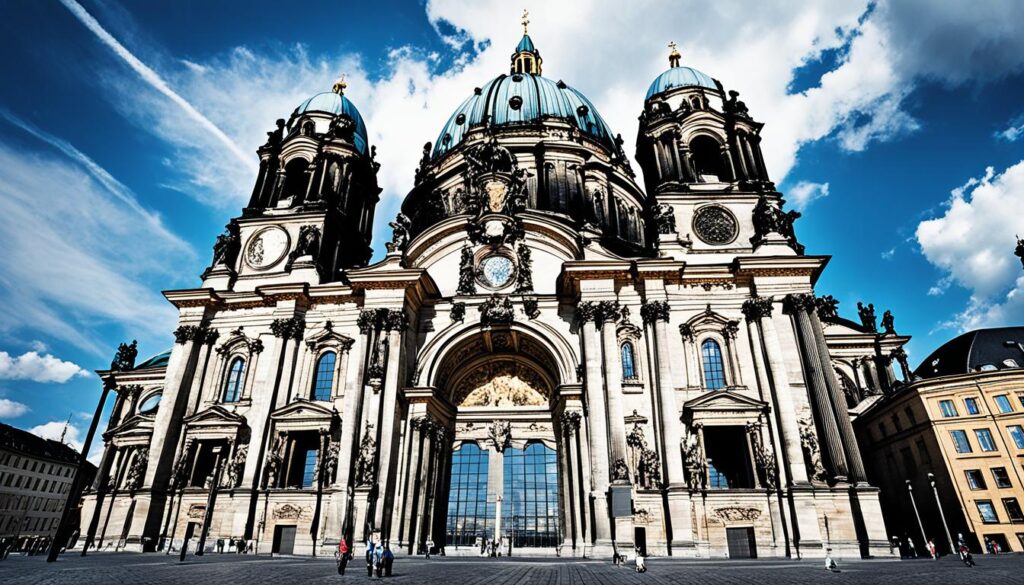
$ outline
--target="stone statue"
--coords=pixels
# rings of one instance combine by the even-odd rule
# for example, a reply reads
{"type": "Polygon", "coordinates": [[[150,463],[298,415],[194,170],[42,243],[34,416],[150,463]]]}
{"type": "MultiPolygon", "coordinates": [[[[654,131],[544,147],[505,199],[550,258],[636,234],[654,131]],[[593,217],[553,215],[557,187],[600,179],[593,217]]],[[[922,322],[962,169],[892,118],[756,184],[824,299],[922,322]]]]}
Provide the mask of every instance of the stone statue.
{"type": "Polygon", "coordinates": [[[340,452],[340,447],[339,443],[335,441],[331,441],[327,449],[322,468],[323,468],[322,478],[325,485],[333,485],[336,480],[337,474],[338,459],[340,452]]]}
{"type": "Polygon", "coordinates": [[[752,243],[758,244],[764,241],[767,235],[774,232],[785,238],[791,247],[799,253],[803,253],[803,246],[797,242],[793,226],[795,220],[801,217],[800,213],[796,211],[783,212],[781,208],[781,199],[777,202],[770,200],[766,193],[761,193],[752,213],[752,218],[755,230],[755,236],[751,239],[752,243]]]}
{"type": "Polygon", "coordinates": [[[706,484],[706,460],[697,432],[688,433],[684,440],[684,460],[688,473],[688,483],[690,491],[699,491],[703,490],[706,484]]]}
{"type": "Polygon", "coordinates": [[[415,171],[414,178],[414,184],[417,185],[421,183],[430,165],[431,159],[431,151],[432,145],[430,142],[426,142],[423,147],[422,156],[419,165],[415,171]]]}
{"type": "Polygon", "coordinates": [[[137,449],[137,453],[127,473],[125,483],[125,488],[132,493],[140,488],[145,475],[146,469],[148,462],[148,446],[137,449]]]}
{"type": "Polygon", "coordinates": [[[380,162],[375,159],[377,154],[375,145],[370,146],[370,163],[372,168],[375,174],[379,170],[381,166],[380,162]]]}
{"type": "Polygon", "coordinates": [[[496,136],[492,136],[487,140],[466,152],[466,159],[473,174],[499,172],[512,173],[516,166],[516,160],[509,150],[499,143],[496,136]]]}
{"type": "Polygon", "coordinates": [[[881,323],[885,334],[897,335],[894,327],[894,318],[892,313],[890,310],[886,310],[883,314],[881,323]]]}
{"type": "Polygon", "coordinates": [[[1017,237],[1017,244],[1014,253],[1020,260],[1022,264],[1022,267],[1024,267],[1024,239],[1017,237]]]}
{"type": "Polygon", "coordinates": [[[227,467],[226,479],[223,487],[234,488],[238,487],[241,483],[248,452],[249,445],[245,443],[238,445],[232,458],[227,467]]]}
{"type": "Polygon", "coordinates": [[[653,207],[654,220],[659,234],[671,234],[676,232],[676,223],[673,206],[667,204],[659,203],[653,207]]]}
{"type": "Polygon", "coordinates": [[[817,314],[820,320],[825,321],[834,321],[838,319],[838,307],[839,301],[831,295],[824,295],[815,299],[817,314]]]}
{"type": "Polygon", "coordinates": [[[370,380],[379,380],[383,378],[385,362],[387,357],[388,349],[388,343],[386,337],[382,336],[375,345],[374,352],[371,363],[366,374],[370,380]]]}
{"type": "Polygon", "coordinates": [[[481,324],[485,326],[498,325],[506,325],[510,323],[514,320],[514,309],[510,299],[506,296],[497,294],[493,294],[478,308],[481,312],[481,324]]]}
{"type": "Polygon", "coordinates": [[[282,450],[284,446],[284,437],[282,432],[275,440],[273,447],[267,454],[266,469],[266,478],[265,487],[271,489],[276,487],[276,483],[279,471],[283,461],[282,450]]]}
{"type": "Polygon", "coordinates": [[[798,421],[800,432],[800,437],[801,445],[805,458],[805,463],[812,473],[812,479],[820,481],[825,481],[826,477],[826,473],[822,463],[820,451],[817,438],[810,420],[806,419],[802,419],[798,421]]]}
{"type": "Polygon", "coordinates": [[[464,295],[476,294],[475,268],[474,265],[474,254],[472,248],[467,245],[462,248],[461,254],[459,274],[459,282],[457,290],[457,294],[464,295]]]}
{"type": "Polygon", "coordinates": [[[488,435],[494,446],[497,452],[502,453],[510,443],[511,439],[511,422],[504,420],[494,420],[488,428],[488,435]]]}
{"type": "Polygon", "coordinates": [[[612,483],[629,483],[630,481],[628,466],[623,458],[617,458],[614,462],[612,470],[611,479],[612,483]]]}
{"type": "Polygon", "coordinates": [[[188,466],[188,456],[191,449],[191,439],[185,443],[181,452],[172,469],[171,482],[172,489],[176,489],[182,487],[187,478],[188,466]]]}
{"type": "Polygon", "coordinates": [[[327,137],[340,139],[348,142],[352,142],[354,135],[356,125],[353,119],[346,114],[339,114],[331,120],[327,134],[327,137]]]}
{"type": "Polygon", "coordinates": [[[303,256],[316,256],[319,252],[321,233],[318,227],[310,225],[303,225],[300,229],[296,244],[291,256],[293,260],[303,256]]]}
{"type": "Polygon", "coordinates": [[[283,140],[285,125],[285,119],[278,119],[276,122],[276,129],[271,131],[267,132],[268,139],[266,145],[275,149],[280,146],[283,140]]]}
{"type": "Polygon", "coordinates": [[[863,327],[870,332],[876,332],[878,331],[874,305],[869,303],[865,308],[862,302],[858,302],[857,306],[860,319],[863,327]]]}
{"type": "Polygon", "coordinates": [[[213,257],[211,266],[225,265],[229,266],[233,265],[240,250],[240,241],[237,224],[233,222],[226,226],[225,233],[218,236],[213,247],[213,257]]]}
{"type": "Polygon", "coordinates": [[[114,358],[111,363],[110,370],[115,371],[125,371],[133,369],[138,352],[137,345],[137,341],[133,340],[131,344],[121,343],[114,358]]]}
{"type": "Polygon", "coordinates": [[[389,224],[393,231],[392,241],[385,244],[388,253],[404,252],[409,241],[412,224],[411,220],[404,214],[400,212],[397,215],[395,220],[389,224]]]}
{"type": "Polygon", "coordinates": [[[356,486],[366,486],[371,485],[375,482],[376,476],[376,471],[374,468],[374,462],[376,451],[376,443],[372,433],[373,425],[367,424],[361,444],[360,442],[359,455],[356,464],[356,486]]]}
{"type": "Polygon", "coordinates": [[[518,270],[515,277],[517,282],[516,289],[516,293],[524,293],[533,292],[532,253],[530,248],[524,243],[520,242],[516,247],[518,270]]]}

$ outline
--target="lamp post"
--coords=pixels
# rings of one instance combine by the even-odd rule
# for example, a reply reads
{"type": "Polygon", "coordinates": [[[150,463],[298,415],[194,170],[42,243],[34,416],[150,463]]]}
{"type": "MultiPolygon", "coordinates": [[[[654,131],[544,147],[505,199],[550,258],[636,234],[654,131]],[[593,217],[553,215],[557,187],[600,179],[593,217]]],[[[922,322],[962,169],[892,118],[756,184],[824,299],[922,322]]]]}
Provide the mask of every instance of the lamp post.
{"type": "Polygon", "coordinates": [[[944,514],[937,490],[934,473],[928,473],[927,475],[931,485],[942,522],[951,554],[955,553],[955,549],[953,543],[944,514]]]}
{"type": "Polygon", "coordinates": [[[205,544],[212,520],[213,513],[213,509],[216,499],[216,493],[220,483],[221,477],[223,447],[219,445],[212,447],[212,452],[215,458],[214,470],[212,476],[208,497],[196,552],[196,556],[202,556],[205,551],[205,544]]]}
{"type": "Polygon", "coordinates": [[[909,496],[912,506],[922,537],[924,546],[927,548],[928,539],[927,539],[919,513],[914,495],[911,481],[907,478],[906,483],[909,496]]]}

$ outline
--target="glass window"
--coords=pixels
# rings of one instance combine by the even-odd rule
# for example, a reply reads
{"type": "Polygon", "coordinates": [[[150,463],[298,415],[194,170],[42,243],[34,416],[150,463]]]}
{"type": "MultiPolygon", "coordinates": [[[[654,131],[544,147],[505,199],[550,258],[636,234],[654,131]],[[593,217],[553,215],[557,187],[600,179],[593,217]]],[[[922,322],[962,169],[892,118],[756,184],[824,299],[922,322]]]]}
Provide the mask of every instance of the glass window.
{"type": "Polygon", "coordinates": [[[720,345],[714,340],[708,339],[703,342],[701,347],[705,388],[709,390],[717,390],[725,387],[724,365],[720,345]]]}
{"type": "Polygon", "coordinates": [[[625,342],[621,348],[622,367],[623,373],[623,379],[628,380],[633,380],[637,378],[635,363],[634,349],[631,342],[625,342]]]}
{"type": "Polygon", "coordinates": [[[1013,408],[1008,396],[1006,395],[998,395],[994,397],[994,399],[997,406],[1002,413],[1008,413],[1013,412],[1013,408]]]}
{"type": "Polygon", "coordinates": [[[941,400],[939,403],[941,412],[943,417],[956,417],[958,414],[955,406],[952,400],[941,400]]]}
{"type": "Polygon", "coordinates": [[[994,507],[991,501],[987,500],[978,500],[976,503],[978,511],[983,523],[998,523],[999,521],[994,507]]]}
{"type": "MultiPolygon", "coordinates": [[[[976,398],[970,397],[972,398],[965,398],[964,401],[966,410],[969,415],[976,415],[980,412],[976,398]]],[[[955,416],[955,414],[951,416],[955,416]]]]}
{"type": "Polygon", "coordinates": [[[477,538],[485,539],[494,538],[493,529],[495,514],[494,502],[487,502],[488,452],[479,448],[476,443],[464,443],[460,449],[452,452],[451,467],[451,482],[448,499],[447,533],[446,544],[452,546],[474,546],[477,538]]]}
{"type": "Polygon", "coordinates": [[[1007,428],[1009,433],[1015,444],[1019,449],[1024,449],[1024,428],[1020,425],[1014,425],[1007,428]]]}
{"type": "Polygon", "coordinates": [[[316,449],[309,449],[305,452],[302,485],[300,487],[308,488],[313,486],[316,469],[318,450],[316,449]]]}
{"type": "Polygon", "coordinates": [[[997,488],[1008,488],[1012,487],[1012,484],[1006,469],[1003,467],[993,467],[991,470],[997,488]]]}
{"type": "Polygon", "coordinates": [[[317,363],[313,390],[315,400],[324,401],[330,400],[332,395],[336,355],[334,352],[327,352],[321,355],[317,363]]]}
{"type": "Polygon", "coordinates": [[[1016,498],[1012,497],[1002,499],[1004,507],[1011,522],[1024,522],[1024,512],[1022,512],[1021,508],[1016,498]]]}
{"type": "Polygon", "coordinates": [[[987,488],[987,484],[983,474],[980,470],[966,470],[965,473],[969,487],[973,490],[983,490],[987,488]]]}
{"type": "Polygon", "coordinates": [[[987,452],[996,451],[997,449],[990,430],[986,429],[976,429],[975,434],[981,450],[987,452]]]}
{"type": "Polygon", "coordinates": [[[144,415],[149,415],[155,413],[158,409],[162,394],[161,392],[156,392],[147,397],[140,405],[138,409],[139,414],[144,415]]]}
{"type": "Polygon", "coordinates": [[[245,360],[240,357],[236,357],[231,363],[225,389],[224,398],[224,402],[239,402],[241,395],[242,385],[244,381],[245,365],[245,360]]]}
{"type": "Polygon", "coordinates": [[[523,449],[507,448],[504,452],[504,478],[502,516],[502,536],[511,537],[513,547],[554,547],[560,542],[559,527],[559,491],[556,452],[540,443],[530,443],[523,449]]]}
{"type": "Polygon", "coordinates": [[[951,430],[950,433],[954,442],[955,448],[958,453],[970,453],[973,451],[965,431],[959,430],[951,430]]]}
{"type": "Polygon", "coordinates": [[[1023,409],[1024,407],[1024,394],[1017,394],[1018,401],[1020,404],[1023,409]]]}

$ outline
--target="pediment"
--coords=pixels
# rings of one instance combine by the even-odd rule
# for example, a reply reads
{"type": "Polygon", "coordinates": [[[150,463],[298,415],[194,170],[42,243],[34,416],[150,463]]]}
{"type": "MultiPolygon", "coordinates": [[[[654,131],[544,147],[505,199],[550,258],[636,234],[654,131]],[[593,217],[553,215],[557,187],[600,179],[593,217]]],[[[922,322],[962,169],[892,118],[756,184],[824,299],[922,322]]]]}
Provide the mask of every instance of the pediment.
{"type": "Polygon", "coordinates": [[[271,418],[276,422],[321,420],[325,419],[330,420],[338,417],[338,413],[331,408],[328,408],[318,402],[311,401],[303,398],[299,398],[293,402],[275,411],[271,414],[271,418]]]}
{"type": "Polygon", "coordinates": [[[187,418],[183,421],[187,427],[214,426],[239,426],[245,424],[246,418],[228,410],[219,405],[214,405],[187,418]]]}
{"type": "Polygon", "coordinates": [[[113,437],[121,438],[125,438],[133,436],[150,436],[153,431],[153,418],[135,415],[116,427],[108,430],[103,435],[106,440],[113,437]]]}
{"type": "Polygon", "coordinates": [[[768,410],[768,403],[751,398],[729,390],[718,390],[707,392],[700,396],[683,403],[683,411],[733,411],[762,412],[768,410]]]}
{"type": "Polygon", "coordinates": [[[306,344],[311,349],[327,346],[332,346],[337,347],[343,350],[347,350],[351,348],[354,342],[352,338],[337,332],[334,327],[331,321],[327,321],[323,329],[306,338],[306,344]]]}

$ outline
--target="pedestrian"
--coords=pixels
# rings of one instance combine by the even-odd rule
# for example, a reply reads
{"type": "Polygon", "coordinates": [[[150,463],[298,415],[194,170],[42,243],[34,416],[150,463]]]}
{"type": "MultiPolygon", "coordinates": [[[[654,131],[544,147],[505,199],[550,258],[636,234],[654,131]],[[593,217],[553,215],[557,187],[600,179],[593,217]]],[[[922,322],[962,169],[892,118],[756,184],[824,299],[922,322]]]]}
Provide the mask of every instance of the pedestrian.
{"type": "Polygon", "coordinates": [[[383,546],[379,543],[374,550],[374,567],[376,575],[380,579],[383,575],[383,546]]]}
{"type": "Polygon", "coordinates": [[[635,550],[636,556],[636,573],[645,573],[647,569],[646,568],[645,560],[638,546],[635,550]]]}
{"type": "Polygon", "coordinates": [[[916,548],[914,544],[913,539],[906,537],[907,548],[908,552],[908,557],[917,559],[917,555],[916,548]]]}
{"type": "Polygon", "coordinates": [[[829,547],[826,551],[825,563],[825,567],[828,571],[833,572],[839,572],[838,566],[835,560],[831,556],[832,549],[829,547]]]}
{"type": "Polygon", "coordinates": [[[938,560],[938,557],[935,543],[934,543],[933,539],[929,539],[927,543],[927,547],[930,555],[933,560],[938,560]]]}
{"type": "Polygon", "coordinates": [[[384,574],[388,577],[392,576],[392,571],[394,560],[394,555],[390,548],[389,544],[386,544],[383,552],[382,557],[384,565],[384,574]]]}
{"type": "Polygon", "coordinates": [[[373,567],[374,559],[373,548],[373,544],[372,540],[368,539],[367,542],[366,558],[367,570],[368,577],[372,578],[374,566],[373,567]]]}
{"type": "Polygon", "coordinates": [[[975,567],[975,562],[973,561],[973,557],[967,545],[961,541],[962,543],[959,549],[959,554],[962,561],[966,566],[971,567],[975,567]]]}
{"type": "Polygon", "coordinates": [[[338,574],[344,575],[347,566],[349,555],[349,549],[348,544],[345,538],[342,538],[339,543],[336,554],[337,568],[338,574]]]}
{"type": "Polygon", "coordinates": [[[900,558],[903,558],[903,552],[901,548],[900,540],[897,536],[893,535],[891,538],[891,548],[895,550],[899,554],[900,558]]]}

